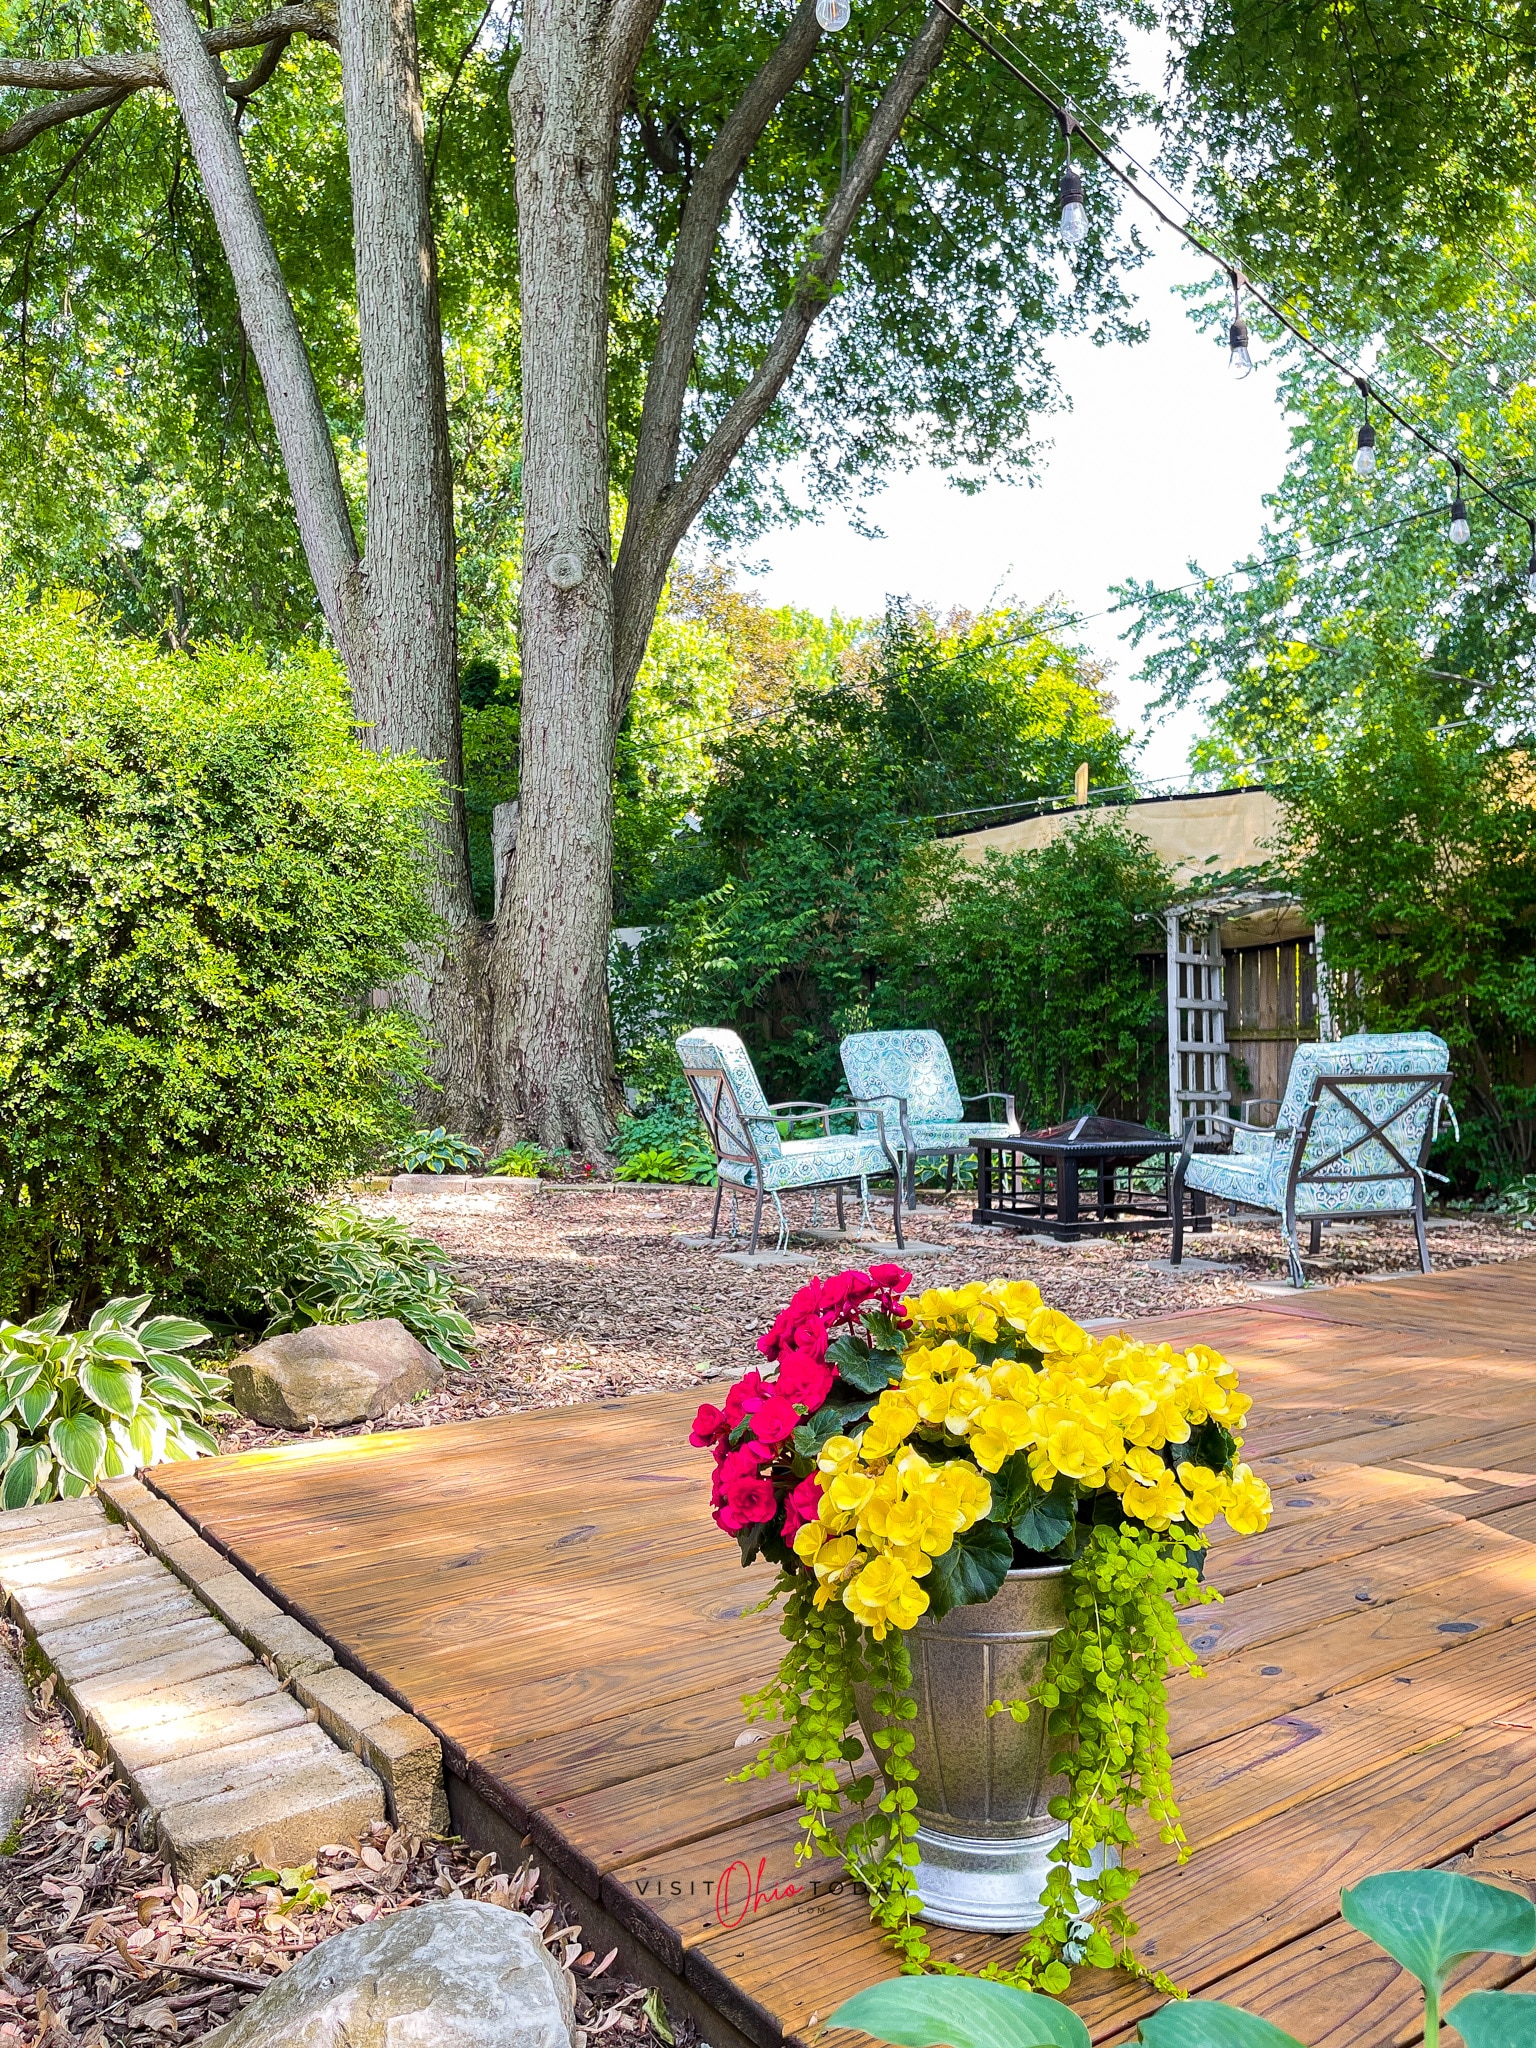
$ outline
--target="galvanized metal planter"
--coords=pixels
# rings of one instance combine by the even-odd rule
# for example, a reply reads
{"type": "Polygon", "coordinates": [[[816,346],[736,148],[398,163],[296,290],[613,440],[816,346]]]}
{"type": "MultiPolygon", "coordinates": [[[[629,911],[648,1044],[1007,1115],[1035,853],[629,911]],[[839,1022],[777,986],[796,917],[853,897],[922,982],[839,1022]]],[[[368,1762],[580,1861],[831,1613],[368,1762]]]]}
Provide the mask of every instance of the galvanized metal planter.
{"type": "MultiPolygon", "coordinates": [[[[1049,1801],[1068,1790],[1065,1778],[1050,1774],[1045,1712],[1037,1708],[1022,1725],[1005,1713],[987,1718],[988,1703],[1028,1697],[1043,1674],[1051,1640],[1065,1623],[1065,1565],[1011,1571],[993,1600],[953,1609],[939,1621],[921,1617],[908,1636],[918,1717],[911,1724],[917,1769],[918,1865],[914,1874],[924,1919],[951,1928],[996,1932],[1027,1931],[1043,1918],[1040,1895],[1050,1870],[1049,1853],[1066,1831],[1049,1813],[1049,1801]]],[[[872,1689],[860,1686],[856,1697],[870,1753],[877,1757],[872,1689]]]]}

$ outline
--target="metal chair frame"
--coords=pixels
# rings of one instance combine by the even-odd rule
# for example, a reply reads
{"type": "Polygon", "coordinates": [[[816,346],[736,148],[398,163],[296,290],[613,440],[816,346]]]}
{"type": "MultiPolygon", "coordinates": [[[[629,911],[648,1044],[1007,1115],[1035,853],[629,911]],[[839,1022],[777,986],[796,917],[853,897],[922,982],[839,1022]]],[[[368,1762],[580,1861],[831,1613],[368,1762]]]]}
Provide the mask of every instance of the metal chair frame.
{"type": "MultiPolygon", "coordinates": [[[[957,1156],[970,1156],[971,1140],[967,1138],[950,1145],[926,1144],[918,1148],[910,1120],[908,1098],[892,1093],[851,1099],[852,1107],[873,1109],[878,1117],[881,1103],[893,1103],[897,1105],[900,1126],[907,1210],[916,1210],[916,1164],[919,1157],[944,1157],[946,1161],[945,1193],[951,1192],[954,1184],[954,1162],[957,1156]]],[[[984,1091],[973,1096],[960,1098],[962,1109],[979,1102],[1004,1102],[1006,1120],[1012,1132],[1017,1133],[1019,1127],[1014,1096],[1003,1091],[984,1091]]]]}
{"type": "MultiPolygon", "coordinates": [[[[769,1105],[766,1113],[747,1113],[743,1109],[729,1074],[722,1067],[697,1068],[684,1065],[683,1071],[719,1164],[737,1164],[751,1170],[756,1184],[756,1198],[748,1254],[757,1252],[765,1196],[772,1192],[781,1220],[781,1242],[786,1234],[779,1191],[765,1188],[764,1162],[754,1142],[753,1125],[776,1125],[785,1115],[793,1123],[820,1120],[824,1136],[832,1136],[831,1116],[846,1113],[843,1107],[797,1099],[769,1105]],[[723,1125],[721,1103],[726,1096],[747,1149],[742,1150],[723,1125]]],[[[902,1170],[886,1136],[884,1114],[876,1108],[878,1138],[893,1177],[893,1228],[898,1249],[905,1248],[901,1216],[902,1170]]],[[[795,1182],[795,1190],[835,1189],[838,1228],[845,1228],[844,1193],[852,1187],[867,1199],[866,1176],[841,1176],[821,1181],[795,1182]]],[[[711,1240],[716,1236],[726,1182],[717,1176],[717,1189],[711,1224],[711,1240]]]]}
{"type": "MultiPolygon", "coordinates": [[[[1310,1184],[1368,1181],[1406,1181],[1412,1188],[1411,1209],[1422,1273],[1431,1271],[1425,1222],[1426,1164],[1439,1116],[1427,1117],[1417,1160],[1410,1160],[1391,1136],[1391,1128],[1428,1097],[1443,1098],[1451,1077],[1448,1071],[1434,1074],[1317,1074],[1296,1128],[1274,1127],[1273,1143],[1289,1142],[1291,1153],[1281,1213],[1291,1284],[1299,1289],[1306,1284],[1297,1249],[1297,1189],[1310,1184]],[[1362,1126],[1358,1134],[1303,1171],[1302,1164],[1315,1118],[1326,1094],[1335,1097],[1362,1126]],[[1414,1090],[1379,1125],[1350,1091],[1391,1083],[1414,1090]],[[1329,1171],[1373,1140],[1382,1143],[1398,1169],[1358,1175],[1329,1171]]],[[[1184,1184],[1194,1139],[1193,1128],[1187,1129],[1173,1184],[1173,1233],[1170,1263],[1176,1266],[1182,1261],[1184,1184]]],[[[1329,1211],[1328,1221],[1396,1214],[1370,1209],[1329,1211]]],[[[1307,1252],[1314,1257],[1320,1251],[1322,1216],[1311,1216],[1307,1252]]],[[[1211,1115],[1207,1121],[1233,1129],[1250,1127],[1230,1117],[1211,1115]]],[[[1224,1195],[1217,1198],[1270,1215],[1277,1212],[1224,1195]]]]}

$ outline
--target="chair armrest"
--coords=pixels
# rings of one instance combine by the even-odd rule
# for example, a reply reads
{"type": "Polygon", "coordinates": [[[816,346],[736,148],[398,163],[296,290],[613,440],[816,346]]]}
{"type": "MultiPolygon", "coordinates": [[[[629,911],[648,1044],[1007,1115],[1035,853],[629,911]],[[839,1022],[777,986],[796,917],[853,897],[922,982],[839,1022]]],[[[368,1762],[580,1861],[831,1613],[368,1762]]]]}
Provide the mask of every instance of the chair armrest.
{"type": "Polygon", "coordinates": [[[831,1105],[806,1100],[794,1099],[769,1105],[766,1113],[751,1113],[744,1118],[747,1123],[770,1123],[776,1126],[781,1119],[793,1123],[804,1121],[820,1121],[824,1134],[830,1135],[830,1118],[833,1112],[831,1105]]]}
{"type": "Polygon", "coordinates": [[[907,1098],[893,1092],[887,1092],[865,1097],[850,1097],[850,1105],[858,1107],[873,1107],[882,1103],[894,1103],[904,1115],[907,1109],[907,1098]]]}
{"type": "Polygon", "coordinates": [[[1239,1104],[1240,1110],[1244,1113],[1239,1120],[1244,1123],[1248,1122],[1246,1112],[1254,1107],[1271,1106],[1278,1109],[1281,1105],[1279,1098],[1246,1098],[1239,1104]]]}
{"type": "Polygon", "coordinates": [[[1013,1130],[1018,1131],[1018,1121],[1014,1095],[1003,1091],[983,1091],[970,1097],[961,1097],[962,1108],[977,1101],[1002,1101],[1005,1106],[1005,1120],[1013,1130]]]}

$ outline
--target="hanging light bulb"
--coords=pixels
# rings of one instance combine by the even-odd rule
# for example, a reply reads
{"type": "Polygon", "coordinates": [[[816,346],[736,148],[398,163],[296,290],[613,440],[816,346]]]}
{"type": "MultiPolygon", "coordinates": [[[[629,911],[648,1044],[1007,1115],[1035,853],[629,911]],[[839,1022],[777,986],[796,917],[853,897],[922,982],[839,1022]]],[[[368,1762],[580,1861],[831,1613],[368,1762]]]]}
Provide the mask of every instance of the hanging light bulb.
{"type": "Polygon", "coordinates": [[[816,0],[816,19],[823,30],[829,33],[835,33],[847,25],[851,17],[851,0],[816,0]]]}
{"type": "Polygon", "coordinates": [[[1063,240],[1071,246],[1076,247],[1084,243],[1090,229],[1084,202],[1084,187],[1081,175],[1069,160],[1062,172],[1058,196],[1060,208],[1060,232],[1063,240]]]}
{"type": "Polygon", "coordinates": [[[1460,546],[1469,542],[1471,538],[1471,529],[1465,501],[1462,492],[1462,466],[1458,460],[1453,463],[1455,478],[1455,493],[1451,507],[1450,516],[1449,536],[1453,544],[1460,546]]]}
{"type": "Polygon", "coordinates": [[[1356,446],[1352,461],[1352,465],[1356,475],[1363,480],[1373,475],[1376,467],[1376,435],[1368,415],[1368,399],[1369,387],[1365,378],[1357,378],[1356,383],[1362,397],[1364,416],[1357,432],[1356,446]]]}
{"type": "Polygon", "coordinates": [[[1229,365],[1240,379],[1252,373],[1254,366],[1249,348],[1250,336],[1248,327],[1242,316],[1241,293],[1241,273],[1234,271],[1231,275],[1234,299],[1233,317],[1229,327],[1229,365]]]}

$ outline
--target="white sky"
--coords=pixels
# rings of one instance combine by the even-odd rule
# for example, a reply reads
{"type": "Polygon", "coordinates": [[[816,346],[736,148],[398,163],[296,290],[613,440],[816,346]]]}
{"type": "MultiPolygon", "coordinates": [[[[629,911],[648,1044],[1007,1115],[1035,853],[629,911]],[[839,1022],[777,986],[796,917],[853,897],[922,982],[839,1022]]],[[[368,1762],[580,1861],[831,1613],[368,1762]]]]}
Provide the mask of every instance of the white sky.
{"type": "MultiPolygon", "coordinates": [[[[1102,611],[1111,585],[1129,577],[1182,583],[1191,557],[1208,569],[1225,568],[1255,542],[1263,520],[1262,497],[1280,481],[1287,444],[1285,421],[1258,342],[1255,374],[1241,382],[1228,370],[1224,346],[1194,325],[1172,286],[1209,275],[1209,268],[1144,214],[1144,231],[1155,253],[1130,281],[1151,334],[1141,345],[1098,349],[1079,339],[1059,340],[1052,353],[1073,409],[1044,423],[1051,442],[1030,487],[995,486],[966,499],[931,468],[897,480],[869,507],[885,538],[864,539],[838,517],[766,537],[747,557],[768,570],[740,578],[771,603],[853,614],[880,613],[889,593],[944,608],[1060,596],[1075,614],[1102,611]]],[[[1111,665],[1120,721],[1146,734],[1145,690],[1133,679],[1137,655],[1119,640],[1123,616],[1085,621],[1078,635],[1111,665]]],[[[1138,771],[1147,778],[1181,773],[1199,720],[1183,715],[1150,731],[1138,771]]]]}

